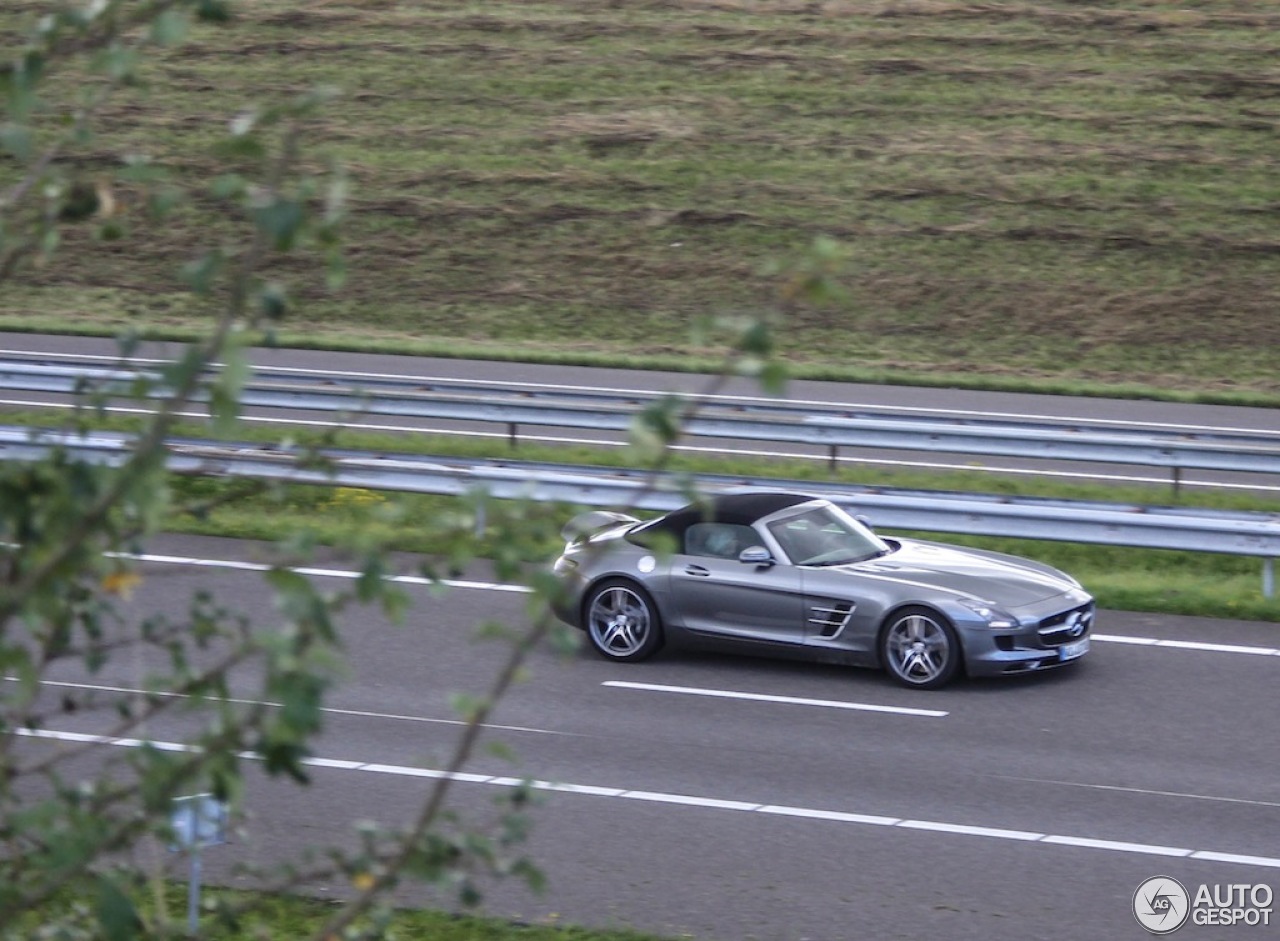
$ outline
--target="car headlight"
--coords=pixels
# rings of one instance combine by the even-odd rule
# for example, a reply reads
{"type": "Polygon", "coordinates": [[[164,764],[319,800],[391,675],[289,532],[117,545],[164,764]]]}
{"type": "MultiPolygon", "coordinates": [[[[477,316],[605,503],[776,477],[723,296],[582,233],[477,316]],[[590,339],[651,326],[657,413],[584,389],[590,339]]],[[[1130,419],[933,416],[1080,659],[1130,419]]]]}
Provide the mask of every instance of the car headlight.
{"type": "Polygon", "coordinates": [[[553,572],[558,575],[565,575],[577,569],[578,565],[577,561],[566,556],[561,556],[553,563],[553,572]]]}
{"type": "Polygon", "coordinates": [[[1019,623],[1016,617],[996,605],[977,599],[960,599],[960,604],[987,622],[987,627],[994,629],[1009,629],[1016,628],[1019,623]]]}

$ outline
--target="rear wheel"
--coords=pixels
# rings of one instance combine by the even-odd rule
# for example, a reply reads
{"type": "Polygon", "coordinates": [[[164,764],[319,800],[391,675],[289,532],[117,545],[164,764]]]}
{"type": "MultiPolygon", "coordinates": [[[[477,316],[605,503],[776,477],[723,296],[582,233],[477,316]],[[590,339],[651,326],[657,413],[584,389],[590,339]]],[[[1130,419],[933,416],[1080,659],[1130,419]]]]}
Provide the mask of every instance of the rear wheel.
{"type": "Polygon", "coordinates": [[[656,607],[648,593],[634,583],[623,580],[612,580],[601,583],[591,591],[585,604],[585,624],[588,637],[595,650],[606,659],[622,662],[635,662],[651,656],[662,646],[663,635],[660,617],[656,607]]]}
{"type": "Polygon", "coordinates": [[[891,676],[901,684],[918,689],[934,689],[942,687],[952,680],[960,668],[962,652],[956,632],[946,618],[934,611],[924,608],[907,608],[894,613],[887,621],[881,637],[881,660],[891,676]]]}

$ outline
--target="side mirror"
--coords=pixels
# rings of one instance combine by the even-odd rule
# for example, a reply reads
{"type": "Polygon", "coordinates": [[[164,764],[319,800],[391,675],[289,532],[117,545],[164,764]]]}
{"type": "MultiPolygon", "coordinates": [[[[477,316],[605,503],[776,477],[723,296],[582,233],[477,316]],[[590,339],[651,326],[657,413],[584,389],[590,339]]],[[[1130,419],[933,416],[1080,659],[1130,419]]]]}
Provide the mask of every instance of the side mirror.
{"type": "Polygon", "coordinates": [[[756,545],[743,549],[737,558],[741,563],[759,566],[770,567],[777,563],[766,546],[756,545]]]}

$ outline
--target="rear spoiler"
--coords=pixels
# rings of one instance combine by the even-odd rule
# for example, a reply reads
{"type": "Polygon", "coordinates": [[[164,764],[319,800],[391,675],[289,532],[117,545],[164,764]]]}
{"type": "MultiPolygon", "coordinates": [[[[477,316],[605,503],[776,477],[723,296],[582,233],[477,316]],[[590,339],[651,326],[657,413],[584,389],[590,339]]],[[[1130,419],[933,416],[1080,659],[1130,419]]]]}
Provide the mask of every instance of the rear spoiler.
{"type": "Polygon", "coordinates": [[[638,523],[638,519],[625,513],[598,510],[577,515],[566,524],[561,531],[562,538],[571,543],[624,523],[638,523]]]}

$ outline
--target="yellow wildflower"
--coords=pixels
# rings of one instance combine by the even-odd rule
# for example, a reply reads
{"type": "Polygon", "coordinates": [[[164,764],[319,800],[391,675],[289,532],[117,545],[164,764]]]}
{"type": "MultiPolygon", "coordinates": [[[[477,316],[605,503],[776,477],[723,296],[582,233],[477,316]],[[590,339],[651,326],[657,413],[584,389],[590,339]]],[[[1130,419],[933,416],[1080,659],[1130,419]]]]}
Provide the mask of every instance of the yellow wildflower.
{"type": "Polygon", "coordinates": [[[110,594],[116,595],[126,600],[130,598],[134,589],[142,582],[142,577],[134,572],[126,570],[120,570],[108,574],[102,579],[101,584],[102,589],[110,594]]]}

